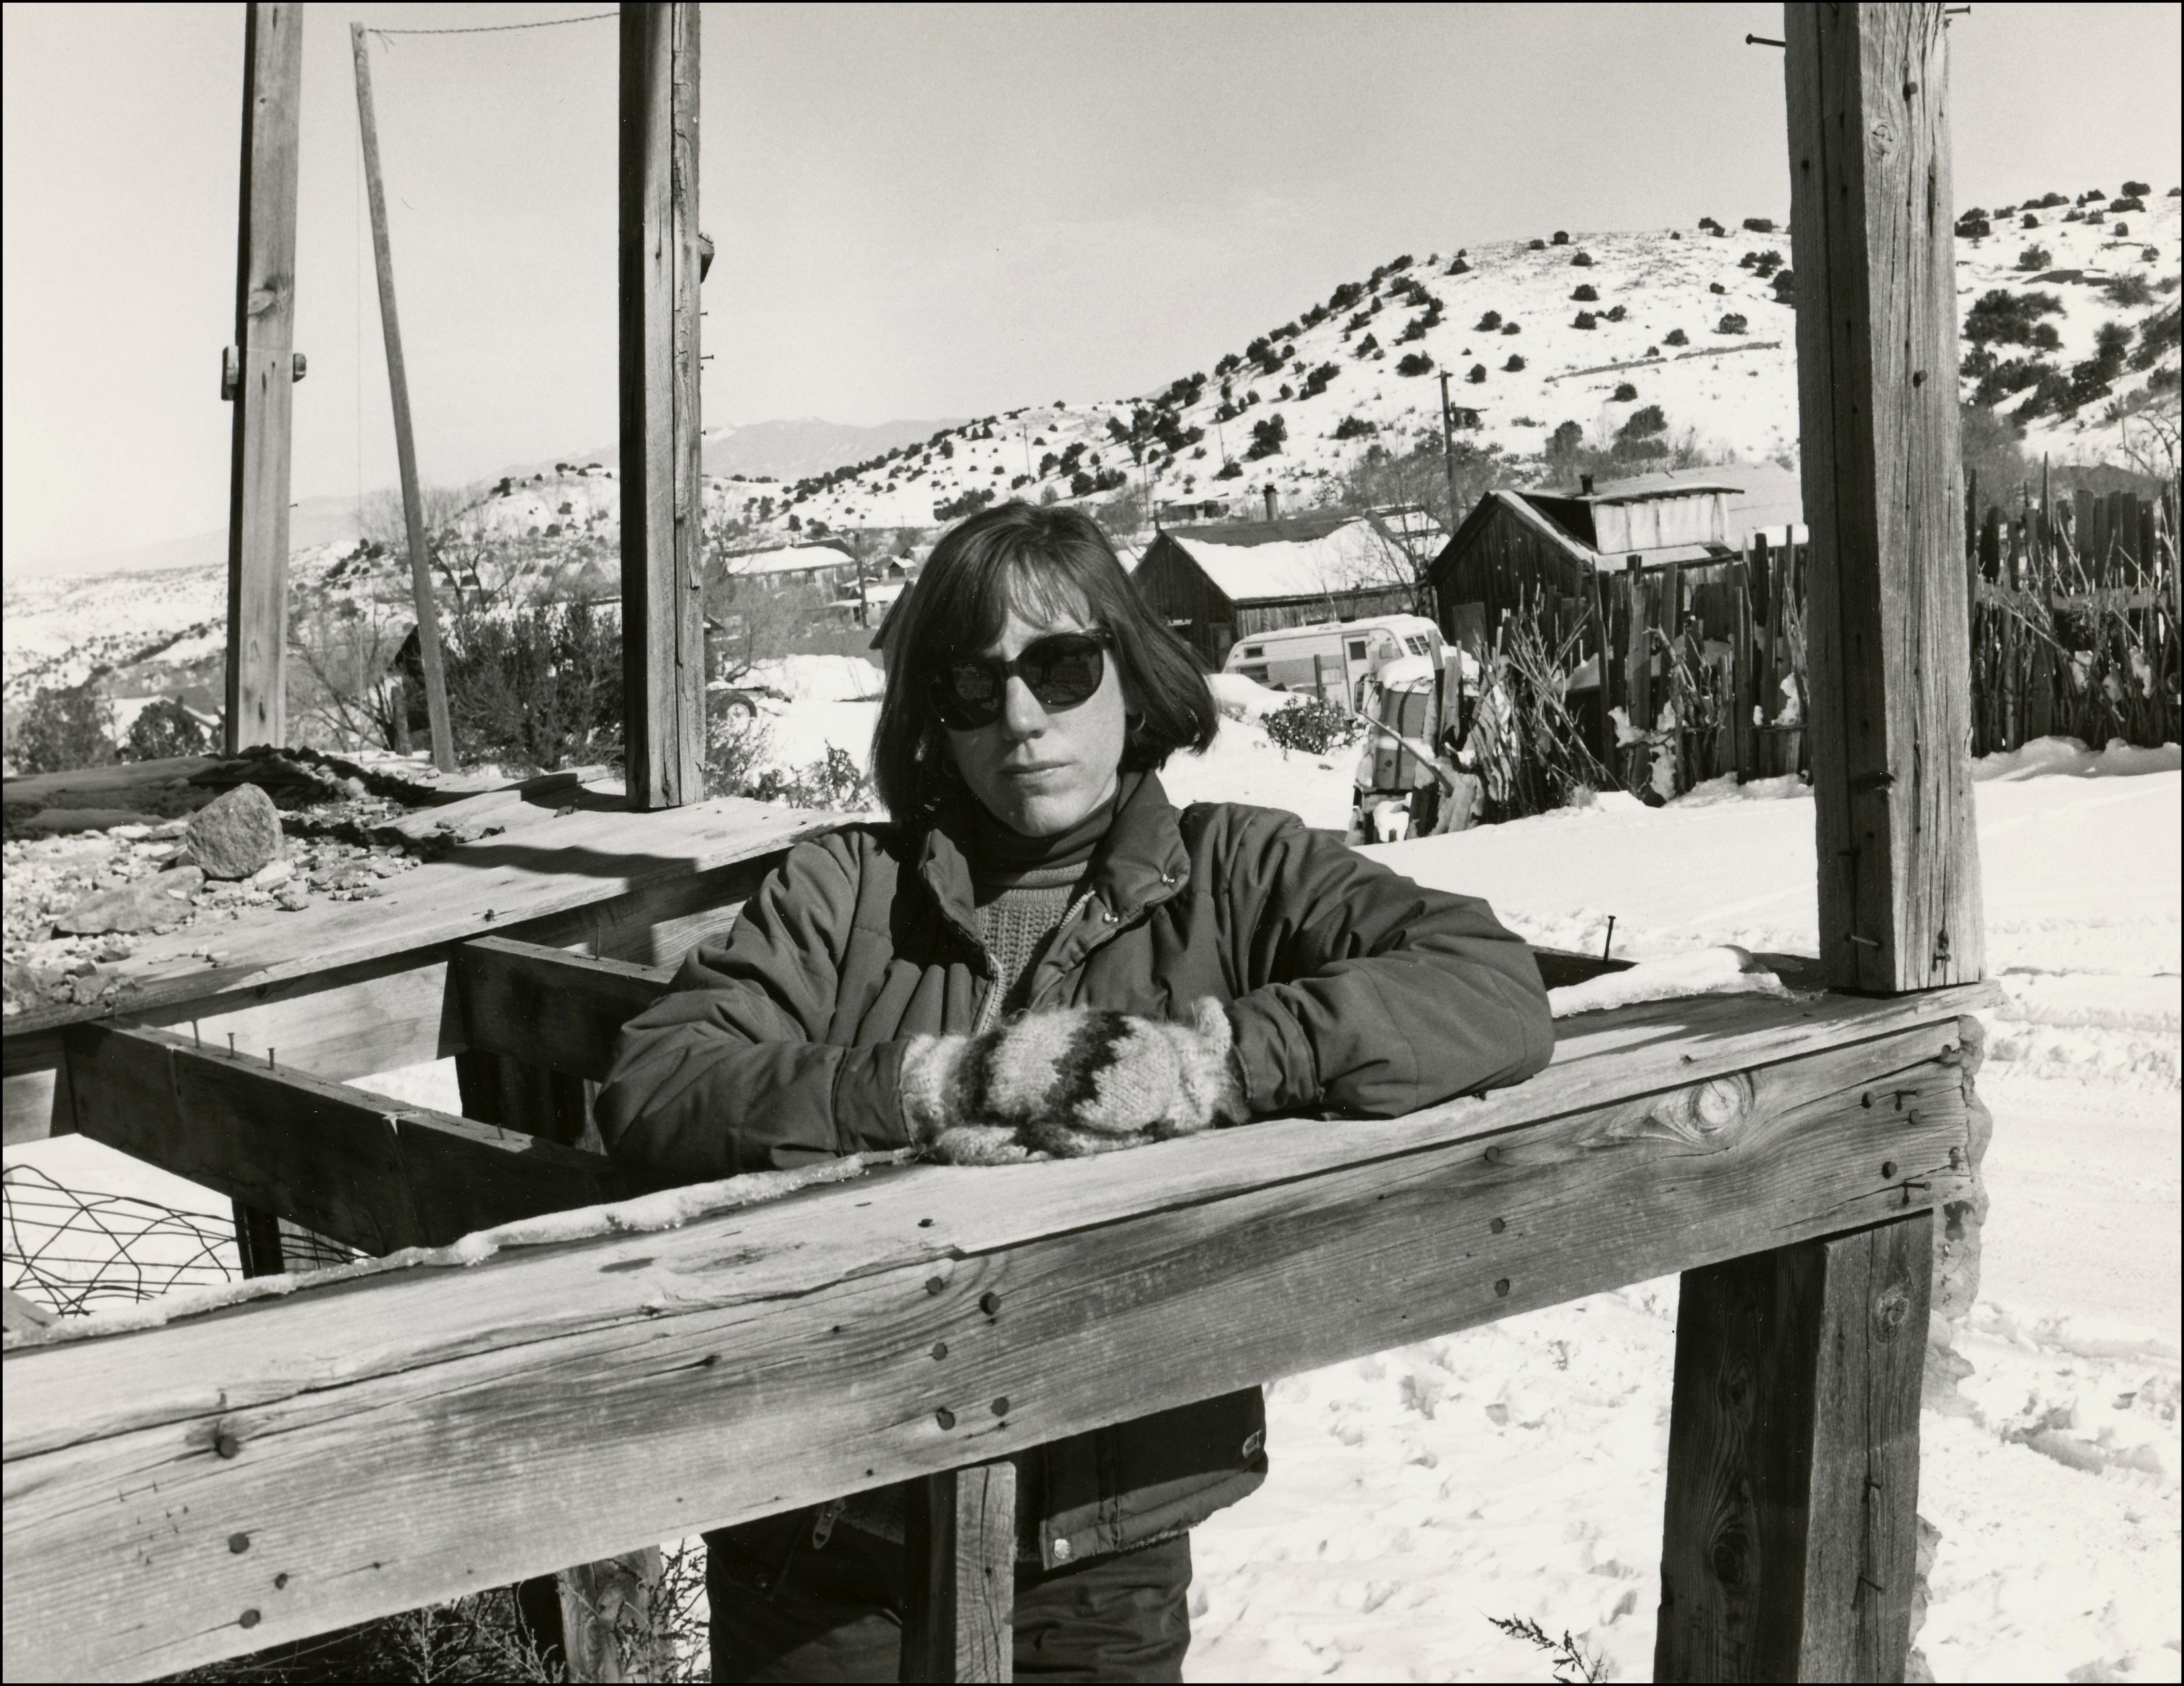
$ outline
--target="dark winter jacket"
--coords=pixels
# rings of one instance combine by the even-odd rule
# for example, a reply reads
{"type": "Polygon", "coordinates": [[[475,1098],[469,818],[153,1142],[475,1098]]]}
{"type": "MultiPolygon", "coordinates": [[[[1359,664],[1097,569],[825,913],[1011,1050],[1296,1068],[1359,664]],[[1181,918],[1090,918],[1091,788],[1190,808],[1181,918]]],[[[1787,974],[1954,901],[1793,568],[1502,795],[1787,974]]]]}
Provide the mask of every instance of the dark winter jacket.
{"type": "MultiPolygon", "coordinates": [[[[1252,1114],[1307,1112],[1389,1116],[1530,1076],[1548,1062],[1554,1033],[1534,959],[1480,901],[1422,888],[1284,812],[1220,803],[1177,811],[1150,775],[1128,791],[1084,881],[1090,893],[1038,962],[1026,998],[1034,1005],[1084,1004],[1185,1022],[1201,997],[1226,1002],[1252,1114]]],[[[907,1037],[970,1030],[993,981],[979,940],[964,846],[945,826],[854,826],[797,846],[751,899],[727,939],[703,945],[685,961],[672,991],[627,1026],[596,1111],[610,1153],[653,1177],[688,1182],[908,1143],[896,1092],[907,1037]]],[[[1262,1398],[1256,1388],[1058,1442],[1024,1461],[1026,1476],[1042,1482],[1040,1556],[1048,1567],[1186,1528],[1256,1487],[1265,1473],[1262,1398]]]]}

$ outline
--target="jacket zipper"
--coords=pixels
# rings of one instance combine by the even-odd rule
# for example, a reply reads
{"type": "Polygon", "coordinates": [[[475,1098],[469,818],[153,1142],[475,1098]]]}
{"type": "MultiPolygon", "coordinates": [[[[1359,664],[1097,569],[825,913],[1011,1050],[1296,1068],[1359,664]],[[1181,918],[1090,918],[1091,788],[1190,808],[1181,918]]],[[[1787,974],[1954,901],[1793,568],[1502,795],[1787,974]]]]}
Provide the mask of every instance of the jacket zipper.
{"type": "MultiPolygon", "coordinates": [[[[981,1008],[971,1034],[977,1035],[990,1028],[1000,1015],[1005,991],[998,985],[990,990],[981,1008]]],[[[1087,889],[1072,902],[1050,936],[1057,937],[1074,924],[1097,893],[1087,889]]],[[[1034,1001],[1027,1004],[1036,1007],[1039,1002],[1034,1001]]]]}

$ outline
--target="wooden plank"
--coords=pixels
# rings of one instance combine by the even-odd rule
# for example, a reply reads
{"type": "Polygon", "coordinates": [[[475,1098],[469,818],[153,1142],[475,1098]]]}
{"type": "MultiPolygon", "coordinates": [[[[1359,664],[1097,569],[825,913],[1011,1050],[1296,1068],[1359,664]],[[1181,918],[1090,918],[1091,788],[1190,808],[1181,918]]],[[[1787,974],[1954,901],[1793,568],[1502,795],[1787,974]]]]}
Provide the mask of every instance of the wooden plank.
{"type": "Polygon", "coordinates": [[[456,965],[467,1047],[474,1052],[512,1056],[577,1078],[604,1079],[621,1026],[665,992],[671,975],[666,969],[573,955],[543,946],[486,937],[460,946],[456,965]]]}
{"type": "Polygon", "coordinates": [[[1796,312],[1803,498],[1814,555],[1808,625],[1809,729],[1816,813],[1822,957],[1836,986],[1888,992],[1964,981],[1981,975],[1984,943],[1970,758],[1970,650],[1961,506],[1947,48],[1942,5],[1858,4],[1787,8],[1786,74],[1800,309],[1796,312]]]}
{"type": "MultiPolygon", "coordinates": [[[[391,399],[421,666],[426,697],[432,761],[442,773],[456,773],[434,594],[423,520],[421,496],[391,255],[391,243],[382,176],[369,57],[369,31],[354,22],[350,28],[361,149],[373,243],[378,297],[391,399]]],[[[406,728],[406,701],[398,705],[406,728]]]]}
{"type": "Polygon", "coordinates": [[[700,551],[698,104],[699,20],[697,5],[627,0],[621,8],[619,222],[622,607],[627,783],[632,807],[676,807],[702,796],[705,705],[700,551]]]}
{"type": "Polygon", "coordinates": [[[190,1038],[163,1031],[81,1024],[66,1033],[75,1125],[80,1133],[231,1197],[265,1215],[285,1218],[367,1253],[383,1254],[402,1247],[443,1245],[480,1226],[615,1198],[621,1186],[604,1157],[432,1111],[267,1064],[262,1057],[198,1048],[190,1038]]]}
{"type": "Polygon", "coordinates": [[[1094,1159],[970,1173],[926,1166],[662,1231],[504,1253],[471,1268],[415,1270],[139,1333],[14,1346],[6,1360],[5,1620],[9,1668],[91,1678],[161,1672],[244,1648],[265,1644],[879,1484],[986,1461],[1106,1422],[1593,1292],[1966,1198],[1968,1123],[1955,1019],[1865,1040],[1839,1024],[1836,1047],[1755,1065],[1783,1024],[1767,1013],[1762,1033],[1637,1043],[1509,1091],[1394,1121],[1273,1121],[1094,1159]],[[1646,1087],[1727,1047],[1733,1071],[1646,1087]],[[255,1542],[246,1561],[221,1544],[237,1532],[255,1542]]]}
{"type": "Polygon", "coordinates": [[[1655,1679],[1696,1681],[1903,1681],[1916,1570],[1919,1413],[1933,1256],[1932,1213],[1920,1210],[1854,1231],[1685,1272],[1679,1313],[1655,1679]]]}
{"type": "Polygon", "coordinates": [[[235,339],[231,349],[232,383],[226,393],[233,404],[229,529],[225,740],[229,754],[250,745],[285,742],[286,585],[294,371],[295,249],[303,6],[291,3],[253,3],[247,7],[235,339]]]}
{"type": "Polygon", "coordinates": [[[921,1477],[909,1484],[905,1495],[905,1555],[911,1577],[903,1620],[900,1679],[904,1682],[1007,1682],[1013,1679],[1012,1610],[1016,1557],[1016,1469],[1005,1460],[921,1477]]]}
{"type": "Polygon", "coordinates": [[[459,846],[446,857],[388,881],[378,898],[359,902],[317,901],[300,913],[246,908],[235,920],[143,938],[131,960],[115,969],[125,987],[115,1008],[51,1007],[9,1020],[9,1038],[119,1013],[131,1019],[174,1003],[207,1002],[387,957],[429,951],[476,935],[510,935],[647,963],[679,957],[655,951],[687,944],[733,916],[722,904],[738,902],[794,841],[841,826],[844,816],[775,807],[737,798],[721,798],[655,814],[582,810],[510,835],[459,846]],[[210,939],[218,960],[209,966],[202,952],[210,939]]]}

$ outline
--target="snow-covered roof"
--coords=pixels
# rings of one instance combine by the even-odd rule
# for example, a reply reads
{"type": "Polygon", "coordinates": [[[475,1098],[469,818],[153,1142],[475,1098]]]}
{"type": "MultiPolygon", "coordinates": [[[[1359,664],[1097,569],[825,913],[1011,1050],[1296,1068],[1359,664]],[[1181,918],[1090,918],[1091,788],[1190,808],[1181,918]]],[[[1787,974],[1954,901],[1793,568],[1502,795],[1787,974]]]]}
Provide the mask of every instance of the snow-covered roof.
{"type": "MultiPolygon", "coordinates": [[[[1574,489],[1541,492],[1541,495],[1599,504],[1621,504],[1710,493],[1740,494],[1744,487],[1708,472],[1687,471],[1663,471],[1595,485],[1591,490],[1574,489]]],[[[1736,471],[1741,481],[1743,470],[1736,471]]]]}
{"type": "Polygon", "coordinates": [[[854,565],[855,558],[837,547],[827,544],[775,548],[726,557],[724,564],[728,572],[738,575],[807,572],[822,568],[854,565]]]}
{"type": "MultiPolygon", "coordinates": [[[[1182,550],[1232,602],[1317,596],[1331,592],[1403,585],[1412,575],[1410,557],[1374,521],[1360,516],[1313,535],[1311,523],[1298,523],[1302,537],[1260,536],[1279,531],[1280,523],[1232,530],[1199,528],[1169,529],[1162,536],[1182,550]]],[[[1422,550],[1437,549],[1442,539],[1438,529],[1428,522],[1417,534],[1422,550]]]]}

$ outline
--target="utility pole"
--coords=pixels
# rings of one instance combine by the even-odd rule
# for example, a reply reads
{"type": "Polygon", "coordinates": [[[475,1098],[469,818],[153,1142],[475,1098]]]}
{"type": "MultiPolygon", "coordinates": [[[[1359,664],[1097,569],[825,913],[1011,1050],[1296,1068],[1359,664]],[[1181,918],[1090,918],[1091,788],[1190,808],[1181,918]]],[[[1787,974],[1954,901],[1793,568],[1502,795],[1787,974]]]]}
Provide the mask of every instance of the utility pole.
{"type": "Polygon", "coordinates": [[[247,8],[235,340],[223,356],[222,397],[233,404],[230,511],[224,737],[226,752],[285,741],[286,596],[293,382],[302,377],[304,360],[292,349],[302,6],[254,3],[247,8]]]}
{"type": "Polygon", "coordinates": [[[362,148],[415,612],[421,665],[426,697],[432,763],[444,773],[456,771],[436,610],[428,561],[405,367],[398,315],[368,56],[368,32],[362,25],[352,24],[351,35],[362,148]]]}
{"type": "Polygon", "coordinates": [[[1456,473],[1453,450],[1449,371],[1444,368],[1439,373],[1444,452],[1445,474],[1449,507],[1449,532],[1452,537],[1458,516],[1456,473]]]}

